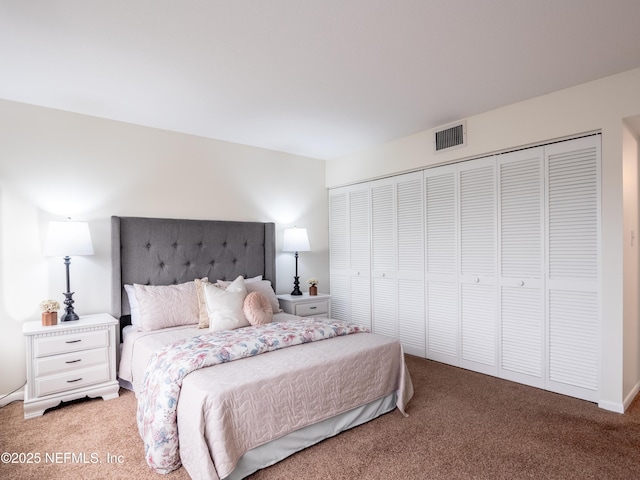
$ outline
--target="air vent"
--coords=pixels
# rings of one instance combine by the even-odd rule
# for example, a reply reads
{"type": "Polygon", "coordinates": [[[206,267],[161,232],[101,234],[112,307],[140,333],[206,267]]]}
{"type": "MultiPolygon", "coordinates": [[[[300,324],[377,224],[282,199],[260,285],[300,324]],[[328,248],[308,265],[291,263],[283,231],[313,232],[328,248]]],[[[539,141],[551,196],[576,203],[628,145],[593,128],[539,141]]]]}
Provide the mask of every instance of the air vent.
{"type": "Polygon", "coordinates": [[[466,145],[466,122],[463,121],[437,128],[434,132],[434,152],[438,152],[449,149],[462,147],[466,145]]]}

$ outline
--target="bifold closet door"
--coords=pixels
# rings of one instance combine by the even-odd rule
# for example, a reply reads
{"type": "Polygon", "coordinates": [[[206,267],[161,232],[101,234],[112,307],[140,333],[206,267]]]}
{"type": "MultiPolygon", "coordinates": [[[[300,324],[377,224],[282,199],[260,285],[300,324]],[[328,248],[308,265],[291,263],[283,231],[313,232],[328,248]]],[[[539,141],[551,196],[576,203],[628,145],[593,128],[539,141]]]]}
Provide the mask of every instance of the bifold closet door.
{"type": "Polygon", "coordinates": [[[348,267],[349,263],[348,246],[349,227],[348,202],[349,198],[347,189],[329,191],[329,237],[330,249],[329,253],[330,261],[331,305],[331,316],[336,319],[346,321],[350,318],[349,289],[349,272],[348,267]]]}
{"type": "Polygon", "coordinates": [[[592,136],[565,142],[561,142],[545,147],[545,157],[548,180],[546,202],[548,228],[546,241],[548,254],[547,265],[547,325],[548,345],[547,360],[548,366],[547,389],[591,401],[597,401],[599,390],[599,369],[600,301],[599,296],[600,200],[600,136],[592,136]]]}
{"type": "Polygon", "coordinates": [[[458,199],[457,166],[451,165],[429,169],[424,172],[425,192],[425,268],[426,288],[427,358],[452,365],[459,366],[459,339],[460,333],[458,298],[459,285],[458,280],[458,199]]]}
{"type": "Polygon", "coordinates": [[[426,356],[425,292],[424,265],[425,250],[424,245],[424,213],[423,190],[423,172],[416,172],[398,177],[396,183],[396,215],[397,249],[398,305],[398,336],[406,353],[422,357],[426,356]]]}
{"type": "Polygon", "coordinates": [[[498,334],[496,280],[497,275],[496,204],[496,175],[495,158],[490,158],[461,162],[458,166],[459,184],[459,242],[460,354],[460,366],[466,368],[494,376],[498,374],[498,334]]]}
{"type": "Polygon", "coordinates": [[[371,256],[372,320],[374,332],[400,339],[406,353],[425,357],[424,272],[423,206],[422,195],[422,172],[418,172],[375,181],[370,183],[371,197],[371,256]]]}
{"type": "Polygon", "coordinates": [[[426,264],[427,350],[428,358],[492,375],[498,375],[498,337],[496,273],[497,242],[496,237],[496,161],[493,157],[425,170],[426,264]]]}
{"type": "Polygon", "coordinates": [[[499,377],[542,388],[545,382],[544,367],[545,350],[544,231],[544,155],[541,147],[500,155],[497,160],[498,176],[498,252],[499,286],[500,362],[499,377]]]}
{"type": "Polygon", "coordinates": [[[393,177],[372,182],[370,186],[371,196],[371,265],[372,307],[372,332],[398,339],[398,289],[396,272],[397,268],[396,248],[395,189],[395,181],[393,177]]]}
{"type": "Polygon", "coordinates": [[[357,185],[329,191],[330,243],[330,274],[332,301],[332,316],[337,319],[352,321],[364,327],[371,328],[370,261],[370,202],[368,185],[357,185]]]}
{"type": "Polygon", "coordinates": [[[368,186],[361,186],[350,193],[349,202],[350,227],[349,242],[350,267],[349,276],[350,300],[351,309],[350,320],[366,328],[371,328],[371,303],[370,280],[370,195],[368,186]]]}

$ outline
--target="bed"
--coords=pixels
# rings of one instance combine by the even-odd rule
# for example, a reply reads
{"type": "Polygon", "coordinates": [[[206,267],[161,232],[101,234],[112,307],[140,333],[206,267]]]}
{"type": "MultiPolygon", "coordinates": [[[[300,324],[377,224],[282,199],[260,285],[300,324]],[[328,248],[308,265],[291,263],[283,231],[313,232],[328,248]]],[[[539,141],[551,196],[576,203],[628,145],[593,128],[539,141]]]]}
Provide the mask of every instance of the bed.
{"type": "MultiPolygon", "coordinates": [[[[238,479],[273,464],[304,448],[398,408],[402,414],[413,393],[401,346],[396,340],[362,331],[358,326],[328,319],[302,318],[274,312],[272,323],[213,333],[198,326],[198,317],[191,323],[155,329],[141,329],[140,325],[131,325],[131,307],[125,286],[178,286],[207,279],[211,282],[221,280],[255,288],[270,283],[271,293],[275,292],[275,227],[274,223],[115,217],[111,218],[112,236],[112,314],[120,319],[122,341],[118,367],[121,385],[134,391],[139,400],[138,421],[146,448],[160,436],[157,431],[150,436],[145,430],[147,423],[169,421],[175,423],[177,461],[163,463],[146,454],[149,465],[161,474],[183,465],[192,478],[238,479]],[[194,368],[181,377],[179,387],[172,384],[173,412],[154,411],[155,399],[149,400],[150,384],[163,368],[174,368],[183,373],[171,355],[179,356],[181,351],[198,352],[197,358],[221,358],[220,351],[224,352],[224,360],[207,362],[203,368],[194,368]],[[255,331],[266,353],[258,355],[236,346],[255,331]],[[319,327],[316,340],[308,338],[310,329],[319,327]],[[221,345],[223,350],[212,353],[221,345]],[[278,348],[288,341],[286,348],[278,348]]],[[[158,380],[161,389],[170,382],[158,380]]],[[[168,395],[160,392],[159,399],[168,395]]]]}

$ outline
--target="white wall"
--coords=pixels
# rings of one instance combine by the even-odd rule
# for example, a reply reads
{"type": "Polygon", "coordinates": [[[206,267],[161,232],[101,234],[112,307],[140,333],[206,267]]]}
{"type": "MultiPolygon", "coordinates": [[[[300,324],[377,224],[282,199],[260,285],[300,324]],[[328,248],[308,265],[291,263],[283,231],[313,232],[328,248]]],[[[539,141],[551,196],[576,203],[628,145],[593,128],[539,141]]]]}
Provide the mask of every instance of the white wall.
{"type": "MultiPolygon", "coordinates": [[[[627,237],[623,222],[626,209],[631,208],[623,200],[623,156],[622,151],[623,119],[640,114],[640,68],[624,73],[514,104],[467,119],[467,147],[434,154],[432,144],[432,131],[425,131],[381,145],[328,161],[326,169],[328,187],[338,186],[449,162],[461,160],[592,131],[602,131],[602,279],[601,382],[600,405],[611,410],[621,410],[629,393],[627,383],[623,381],[623,367],[628,360],[623,354],[623,328],[638,321],[623,309],[624,302],[623,255],[624,242],[627,237]]],[[[637,338],[627,349],[640,349],[637,338]]]]}
{"type": "MultiPolygon", "coordinates": [[[[95,256],[73,258],[71,265],[71,288],[74,294],[76,312],[83,314],[110,311],[110,215],[231,220],[267,221],[277,223],[277,250],[281,248],[283,229],[295,225],[307,228],[312,251],[300,254],[299,267],[303,290],[307,289],[306,278],[319,277],[321,291],[328,291],[328,214],[324,161],[32,106],[0,100],[0,366],[0,396],[19,387],[26,381],[22,322],[40,319],[39,302],[47,298],[64,299],[65,275],[62,259],[42,257],[42,247],[48,222],[68,217],[89,222],[95,250],[95,256]]],[[[289,293],[293,287],[294,262],[292,253],[279,253],[277,259],[277,293],[289,293]]]]}
{"type": "Polygon", "coordinates": [[[637,133],[633,132],[626,123],[623,127],[623,185],[625,209],[624,220],[624,231],[626,236],[624,246],[624,315],[623,348],[624,362],[623,383],[625,395],[625,405],[629,405],[640,389],[640,334],[640,297],[640,259],[638,250],[639,234],[639,179],[640,145],[637,133]]]}

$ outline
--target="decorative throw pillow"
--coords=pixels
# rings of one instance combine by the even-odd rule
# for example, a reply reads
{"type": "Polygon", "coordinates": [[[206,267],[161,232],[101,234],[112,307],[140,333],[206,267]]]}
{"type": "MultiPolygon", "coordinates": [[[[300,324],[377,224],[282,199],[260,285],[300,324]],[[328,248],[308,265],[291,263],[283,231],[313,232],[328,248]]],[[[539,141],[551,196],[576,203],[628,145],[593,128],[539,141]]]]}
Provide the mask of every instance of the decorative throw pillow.
{"type": "MultiPolygon", "coordinates": [[[[277,297],[269,280],[263,280],[261,275],[249,279],[245,279],[245,284],[248,293],[257,292],[262,293],[269,301],[272,307],[274,313],[278,313],[282,311],[279,306],[279,303],[277,297]]],[[[226,289],[231,282],[222,280],[217,280],[216,284],[222,289],[226,289]]]]}
{"type": "Polygon", "coordinates": [[[209,328],[209,318],[207,309],[206,302],[204,295],[204,285],[209,283],[207,278],[201,279],[195,279],[196,292],[198,301],[199,315],[199,319],[198,328],[209,328]]]}
{"type": "Polygon", "coordinates": [[[250,325],[245,317],[243,311],[243,306],[247,293],[243,277],[239,276],[224,290],[213,284],[203,284],[203,290],[209,318],[209,327],[210,331],[214,331],[230,330],[250,325]]]}
{"type": "Polygon", "coordinates": [[[140,330],[148,331],[182,325],[197,324],[199,317],[198,301],[194,280],[183,284],[162,286],[134,284],[135,296],[138,301],[140,312],[140,330]]]}
{"type": "Polygon", "coordinates": [[[259,292],[267,298],[271,305],[273,313],[277,313],[281,311],[279,305],[277,297],[269,280],[262,280],[262,281],[246,284],[247,291],[248,293],[259,292]]]}
{"type": "Polygon", "coordinates": [[[126,294],[128,299],[131,318],[131,325],[139,327],[141,323],[141,317],[138,300],[135,295],[135,289],[133,285],[125,284],[124,286],[126,294]]]}
{"type": "Polygon", "coordinates": [[[262,294],[258,292],[253,292],[248,294],[244,301],[243,312],[245,316],[251,325],[261,325],[269,323],[273,320],[273,311],[269,300],[262,294]]]}

